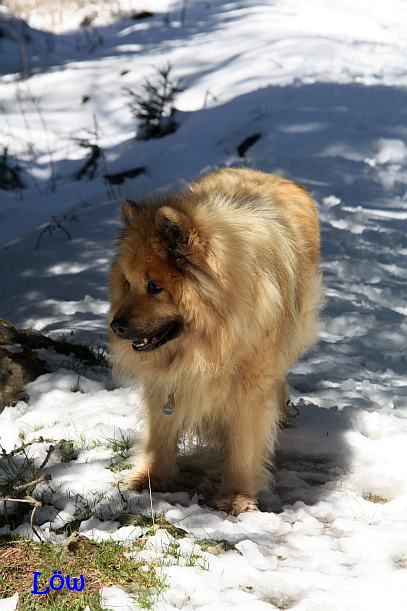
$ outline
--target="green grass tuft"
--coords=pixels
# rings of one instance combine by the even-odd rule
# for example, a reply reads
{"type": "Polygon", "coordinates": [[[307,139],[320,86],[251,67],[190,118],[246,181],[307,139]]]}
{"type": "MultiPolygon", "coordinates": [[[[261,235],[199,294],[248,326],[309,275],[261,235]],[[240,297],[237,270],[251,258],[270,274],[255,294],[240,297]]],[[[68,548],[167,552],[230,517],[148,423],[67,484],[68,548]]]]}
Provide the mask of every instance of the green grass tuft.
{"type": "Polygon", "coordinates": [[[165,579],[160,575],[160,571],[154,563],[146,564],[145,560],[137,559],[137,553],[144,545],[143,541],[128,546],[112,541],[94,543],[83,537],[78,537],[65,545],[37,542],[19,538],[12,539],[6,538],[0,539],[0,566],[2,567],[0,579],[0,598],[19,593],[19,607],[25,611],[34,611],[38,609],[59,610],[82,610],[88,605],[92,611],[101,610],[99,591],[104,586],[118,585],[131,595],[142,608],[151,608],[166,585],[165,579]],[[54,570],[61,570],[63,575],[78,576],[82,574],[85,579],[85,589],[81,592],[74,592],[63,589],[43,595],[31,595],[32,583],[32,570],[41,572],[38,583],[43,590],[48,584],[54,570]]]}

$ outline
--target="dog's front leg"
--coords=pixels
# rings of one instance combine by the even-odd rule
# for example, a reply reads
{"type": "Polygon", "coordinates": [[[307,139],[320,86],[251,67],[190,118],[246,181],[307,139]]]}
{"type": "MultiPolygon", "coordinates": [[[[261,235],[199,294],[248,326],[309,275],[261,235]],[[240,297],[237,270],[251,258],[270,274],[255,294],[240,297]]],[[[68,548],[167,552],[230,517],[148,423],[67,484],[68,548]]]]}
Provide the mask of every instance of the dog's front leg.
{"type": "Polygon", "coordinates": [[[257,506],[256,497],[257,492],[267,486],[270,475],[266,467],[268,456],[272,453],[278,428],[280,415],[276,394],[276,387],[267,401],[264,397],[249,397],[234,406],[229,418],[224,427],[225,451],[225,457],[223,477],[221,487],[212,504],[217,508],[237,515],[241,512],[255,510],[257,506]]]}
{"type": "Polygon", "coordinates": [[[136,490],[147,489],[151,486],[151,490],[168,491],[168,482],[172,475],[174,470],[178,447],[178,432],[176,424],[175,416],[163,414],[162,409],[152,408],[147,411],[145,436],[142,450],[137,459],[135,469],[130,472],[126,479],[127,485],[130,490],[136,490]]]}

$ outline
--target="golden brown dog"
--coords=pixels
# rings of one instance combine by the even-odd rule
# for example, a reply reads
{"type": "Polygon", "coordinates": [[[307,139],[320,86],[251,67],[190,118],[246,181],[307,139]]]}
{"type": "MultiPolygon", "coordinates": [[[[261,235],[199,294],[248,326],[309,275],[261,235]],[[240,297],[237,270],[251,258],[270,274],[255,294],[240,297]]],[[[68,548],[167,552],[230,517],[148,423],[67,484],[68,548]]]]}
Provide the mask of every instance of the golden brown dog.
{"type": "Polygon", "coordinates": [[[256,508],[256,493],[268,484],[267,464],[271,457],[286,400],[285,377],[288,369],[315,337],[317,313],[320,306],[319,233],[317,214],[311,197],[302,186],[276,176],[247,169],[221,169],[193,182],[184,192],[140,204],[126,201],[122,209],[123,225],[111,270],[110,346],[115,372],[135,378],[143,390],[146,419],[144,449],[128,479],[130,489],[146,488],[150,478],[152,489],[165,490],[174,470],[180,436],[188,431],[207,441],[220,443],[224,452],[222,484],[212,504],[235,514],[256,508]]]}

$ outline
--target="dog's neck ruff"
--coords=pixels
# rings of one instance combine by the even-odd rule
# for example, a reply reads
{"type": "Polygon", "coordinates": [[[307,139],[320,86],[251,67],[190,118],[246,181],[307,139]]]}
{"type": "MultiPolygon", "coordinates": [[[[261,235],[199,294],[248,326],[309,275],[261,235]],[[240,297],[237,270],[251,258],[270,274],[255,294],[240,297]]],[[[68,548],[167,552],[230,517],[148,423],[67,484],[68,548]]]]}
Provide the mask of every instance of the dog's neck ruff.
{"type": "Polygon", "coordinates": [[[172,392],[168,394],[167,400],[162,407],[162,410],[165,415],[172,415],[175,407],[175,401],[174,392],[172,392]]]}

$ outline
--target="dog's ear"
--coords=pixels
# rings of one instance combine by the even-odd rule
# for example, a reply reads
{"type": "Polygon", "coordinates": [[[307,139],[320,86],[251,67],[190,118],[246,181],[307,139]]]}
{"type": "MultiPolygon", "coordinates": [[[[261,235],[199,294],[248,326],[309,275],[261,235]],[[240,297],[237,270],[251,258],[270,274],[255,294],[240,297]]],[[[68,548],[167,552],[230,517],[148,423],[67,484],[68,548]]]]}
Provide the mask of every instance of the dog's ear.
{"type": "Polygon", "coordinates": [[[137,218],[139,213],[140,207],[137,203],[131,200],[125,200],[121,208],[121,219],[124,225],[131,226],[137,218]]]}
{"type": "Polygon", "coordinates": [[[180,266],[185,266],[189,263],[193,265],[197,263],[205,254],[204,247],[200,235],[191,218],[183,212],[169,206],[163,206],[157,210],[156,220],[159,238],[166,247],[168,255],[180,266]]]}

